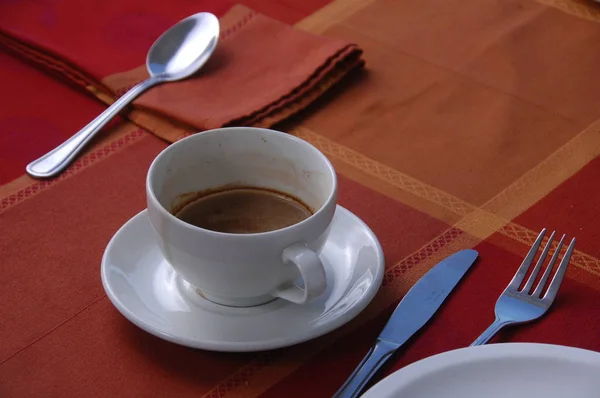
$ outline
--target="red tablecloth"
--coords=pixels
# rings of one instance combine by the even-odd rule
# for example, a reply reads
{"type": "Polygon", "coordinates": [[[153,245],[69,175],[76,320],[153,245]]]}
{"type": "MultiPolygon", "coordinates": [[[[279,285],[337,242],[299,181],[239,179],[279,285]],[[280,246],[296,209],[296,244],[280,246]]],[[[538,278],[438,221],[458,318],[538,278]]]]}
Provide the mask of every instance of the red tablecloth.
{"type": "MultiPolygon", "coordinates": [[[[600,9],[581,0],[450,1],[336,0],[328,5],[318,2],[280,2],[245,2],[250,8],[312,32],[357,43],[363,50],[367,68],[290,121],[276,127],[314,143],[331,159],[340,176],[340,203],[361,217],[379,237],[387,259],[384,284],[369,307],[352,322],[325,336],[287,349],[251,354],[223,354],[190,349],[162,341],[133,326],[112,306],[101,288],[99,263],[108,240],[121,225],[145,206],[144,179],[149,163],[166,144],[128,121],[117,121],[58,179],[37,182],[24,175],[24,166],[71,135],[104,108],[98,101],[4,52],[0,52],[0,85],[3,89],[0,126],[0,281],[0,395],[9,397],[52,396],[328,397],[342,384],[378,334],[397,302],[419,277],[442,258],[462,248],[476,248],[481,258],[427,327],[390,362],[381,376],[426,356],[467,345],[493,320],[493,306],[542,226],[579,239],[567,276],[551,312],[540,321],[501,332],[493,342],[527,341],[560,344],[600,350],[600,249],[598,245],[600,150],[600,82],[595,78],[600,52],[594,51],[600,38],[600,9]]],[[[51,23],[51,14],[39,13],[40,24],[51,23]]]]}

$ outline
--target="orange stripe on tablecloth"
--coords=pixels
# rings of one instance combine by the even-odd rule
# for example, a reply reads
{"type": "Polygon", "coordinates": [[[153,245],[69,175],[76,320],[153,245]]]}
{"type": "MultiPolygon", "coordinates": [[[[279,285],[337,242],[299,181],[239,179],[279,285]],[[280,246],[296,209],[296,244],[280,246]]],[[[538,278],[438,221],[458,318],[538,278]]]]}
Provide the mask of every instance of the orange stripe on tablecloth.
{"type": "MultiPolygon", "coordinates": [[[[484,240],[488,238],[494,233],[498,233],[513,240],[524,244],[528,247],[533,244],[540,231],[534,231],[515,222],[509,221],[480,209],[477,210],[465,217],[455,224],[455,226],[475,235],[484,240]]],[[[570,264],[595,276],[600,276],[600,259],[583,251],[575,249],[571,258],[570,264]]],[[[598,283],[598,279],[589,280],[582,275],[578,275],[573,277],[577,281],[595,288],[598,283]]],[[[507,247],[500,242],[499,246],[511,251],[512,247],[507,247]]],[[[552,246],[556,247],[557,242],[555,241],[552,246]]]]}
{"type": "Polygon", "coordinates": [[[260,354],[257,358],[228,377],[203,396],[203,398],[241,398],[256,397],[287,376],[327,347],[334,341],[356,329],[375,317],[395,302],[428,270],[444,258],[458,250],[475,246],[481,240],[455,228],[449,228],[421,248],[405,258],[387,271],[384,276],[384,283],[372,303],[353,321],[348,325],[317,340],[312,341],[310,345],[301,345],[271,353],[260,354]],[[277,366],[268,366],[277,359],[277,366]],[[294,358],[294,362],[286,358],[294,358]]]}
{"type": "Polygon", "coordinates": [[[536,0],[537,2],[556,9],[573,16],[591,21],[598,22],[600,21],[600,8],[591,1],[581,0],[536,0]]]}
{"type": "Polygon", "coordinates": [[[460,216],[465,216],[474,211],[476,207],[457,197],[408,175],[372,159],[358,152],[337,143],[305,127],[299,127],[290,132],[298,137],[310,142],[327,155],[331,156],[397,188],[442,207],[460,216]]]}
{"type": "MultiPolygon", "coordinates": [[[[499,232],[506,236],[507,236],[522,243],[528,247],[533,244],[539,233],[531,230],[516,223],[511,222],[505,225],[499,232]]],[[[571,259],[571,264],[575,265],[578,267],[595,275],[600,276],[600,260],[597,258],[579,250],[574,250],[571,259]]],[[[556,248],[557,243],[556,241],[550,246],[556,248]]],[[[586,282],[577,278],[573,278],[581,282],[586,282]]],[[[598,288],[597,283],[593,287],[598,288]]],[[[586,285],[591,285],[587,282],[586,285]]]]}
{"type": "Polygon", "coordinates": [[[117,152],[147,135],[142,129],[136,128],[134,130],[116,138],[99,148],[93,150],[77,160],[59,176],[53,179],[45,180],[36,180],[29,177],[24,177],[14,182],[20,185],[25,185],[17,188],[18,190],[8,194],[0,199],[0,213],[46,190],[75,175],[89,167],[107,158],[112,154],[117,152]]]}
{"type": "MultiPolygon", "coordinates": [[[[293,134],[310,142],[331,158],[341,161],[397,189],[402,190],[452,212],[461,218],[454,226],[483,240],[497,232],[520,242],[530,242],[530,240],[523,240],[523,236],[537,236],[538,233],[482,208],[474,206],[459,198],[367,157],[355,151],[326,138],[307,128],[301,127],[292,130],[293,134]]],[[[500,203],[523,201],[521,206],[513,206],[513,208],[528,208],[580,169],[600,151],[600,135],[598,125],[594,124],[585,130],[535,168],[532,173],[524,174],[522,182],[517,181],[490,201],[495,207],[500,203]],[[563,168],[563,172],[548,176],[540,182],[535,191],[538,195],[519,195],[522,186],[535,185],[532,179],[541,173],[559,168],[563,168]]],[[[600,259],[575,249],[571,264],[594,275],[600,276],[600,259]]],[[[392,198],[402,201],[402,197],[393,194],[392,198]]],[[[435,217],[439,215],[436,211],[427,213],[435,217]]],[[[383,194],[389,196],[389,191],[377,190],[383,194]]],[[[346,177],[353,178],[352,172],[346,177]]],[[[512,214],[511,219],[519,214],[512,214]]]]}

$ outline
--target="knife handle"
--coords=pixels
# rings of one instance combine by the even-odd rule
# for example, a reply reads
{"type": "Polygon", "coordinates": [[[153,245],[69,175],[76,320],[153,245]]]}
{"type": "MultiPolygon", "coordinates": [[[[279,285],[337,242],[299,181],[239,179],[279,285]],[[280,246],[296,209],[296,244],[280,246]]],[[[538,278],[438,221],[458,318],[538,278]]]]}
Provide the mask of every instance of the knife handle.
{"type": "Polygon", "coordinates": [[[357,398],[370,379],[376,372],[391,356],[399,347],[400,345],[378,338],[374,346],[372,346],[367,354],[355,370],[338,391],[334,394],[333,398],[357,398]]]}

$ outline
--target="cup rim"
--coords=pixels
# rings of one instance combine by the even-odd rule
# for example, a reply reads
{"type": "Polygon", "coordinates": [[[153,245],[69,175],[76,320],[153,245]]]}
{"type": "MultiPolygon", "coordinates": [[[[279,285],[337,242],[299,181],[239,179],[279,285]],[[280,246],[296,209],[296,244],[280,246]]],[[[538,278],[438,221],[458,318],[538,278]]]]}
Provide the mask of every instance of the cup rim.
{"type": "Polygon", "coordinates": [[[153,160],[149,166],[146,178],[146,188],[147,194],[163,216],[173,220],[178,225],[196,232],[200,231],[214,236],[242,238],[248,238],[267,237],[271,235],[278,234],[288,231],[308,222],[312,219],[326,210],[337,195],[338,181],[336,172],[332,164],[327,157],[320,150],[310,143],[297,137],[285,132],[265,128],[251,127],[224,127],[222,128],[212,129],[195,133],[189,136],[172,143],[161,151],[153,160]],[[158,199],[152,187],[151,180],[157,163],[163,157],[177,146],[185,145],[185,142],[195,139],[202,134],[214,134],[226,130],[260,130],[269,134],[282,136],[301,145],[307,146],[321,156],[332,178],[332,184],[333,186],[329,195],[322,206],[308,217],[297,223],[278,229],[264,232],[241,234],[215,231],[193,225],[178,218],[166,209],[158,199]]]}

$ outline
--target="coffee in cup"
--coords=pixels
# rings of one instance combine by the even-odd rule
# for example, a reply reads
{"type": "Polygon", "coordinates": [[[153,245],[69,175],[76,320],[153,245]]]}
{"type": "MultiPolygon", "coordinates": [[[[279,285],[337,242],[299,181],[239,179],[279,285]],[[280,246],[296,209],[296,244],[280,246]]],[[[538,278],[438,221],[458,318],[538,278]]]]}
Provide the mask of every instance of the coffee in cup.
{"type": "Polygon", "coordinates": [[[311,208],[300,200],[282,192],[257,187],[229,186],[196,193],[190,201],[173,210],[173,214],[181,220],[198,227],[218,232],[229,233],[259,233],[272,231],[293,225],[311,216],[313,212],[311,208]]]}

